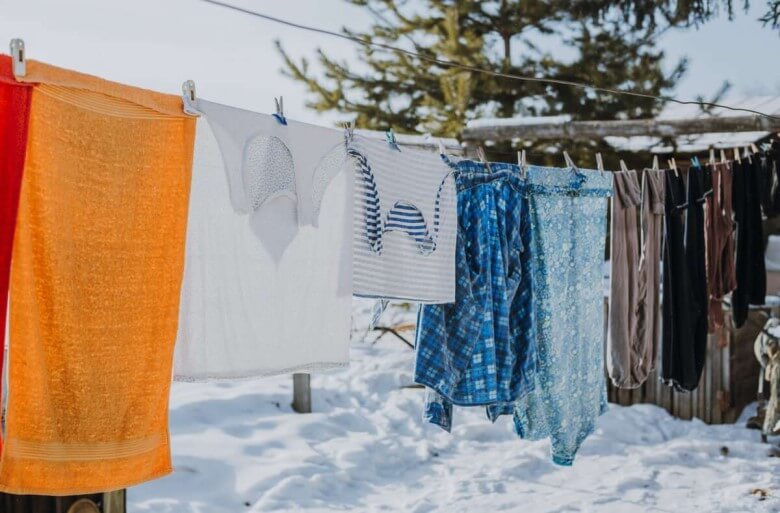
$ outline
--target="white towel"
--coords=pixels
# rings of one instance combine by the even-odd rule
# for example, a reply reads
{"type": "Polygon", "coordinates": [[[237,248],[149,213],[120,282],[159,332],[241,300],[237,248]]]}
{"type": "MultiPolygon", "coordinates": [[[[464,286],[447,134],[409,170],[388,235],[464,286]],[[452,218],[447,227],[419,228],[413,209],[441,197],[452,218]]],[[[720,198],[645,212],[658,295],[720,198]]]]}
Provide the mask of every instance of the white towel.
{"type": "Polygon", "coordinates": [[[347,169],[343,132],[290,121],[284,127],[272,117],[200,100],[196,106],[204,115],[198,119],[179,327],[174,366],[175,379],[189,381],[260,376],[337,367],[348,364],[352,279],[352,217],[353,175],[347,169]]]}

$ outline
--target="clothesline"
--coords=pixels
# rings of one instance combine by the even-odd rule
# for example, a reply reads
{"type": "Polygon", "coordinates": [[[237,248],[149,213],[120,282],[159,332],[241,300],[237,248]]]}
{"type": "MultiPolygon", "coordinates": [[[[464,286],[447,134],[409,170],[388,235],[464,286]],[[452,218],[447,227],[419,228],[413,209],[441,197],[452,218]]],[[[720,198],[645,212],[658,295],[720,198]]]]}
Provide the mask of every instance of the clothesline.
{"type": "Polygon", "coordinates": [[[0,203],[0,298],[10,297],[8,402],[0,474],[0,490],[18,493],[69,494],[120,488],[170,473],[167,420],[170,380],[246,379],[348,366],[353,296],[420,303],[415,343],[414,382],[425,386],[424,419],[450,431],[457,406],[483,408],[491,421],[508,414],[520,439],[550,439],[553,462],[568,466],[606,408],[603,277],[608,201],[614,190],[612,241],[633,258],[613,258],[610,321],[624,321],[626,330],[611,329],[607,352],[627,356],[627,369],[641,367],[631,380],[644,381],[656,360],[660,263],[664,262],[664,320],[684,329],[663,350],[663,378],[690,391],[697,386],[701,350],[693,351],[693,316],[706,337],[708,298],[724,296],[725,282],[707,297],[707,276],[685,284],[688,274],[713,268],[706,255],[732,255],[717,267],[723,273],[733,270],[733,246],[714,252],[704,249],[704,237],[733,238],[733,219],[715,199],[734,197],[739,232],[736,272],[734,311],[744,315],[749,300],[765,294],[745,271],[759,252],[761,206],[744,200],[759,193],[765,177],[777,181],[774,149],[757,158],[714,163],[684,183],[677,169],[610,172],[577,168],[565,152],[565,168],[454,158],[405,146],[389,134],[387,141],[230,106],[191,96],[184,98],[136,88],[35,61],[25,62],[26,73],[13,75],[10,57],[0,55],[0,100],[0,180],[11,201],[0,203]],[[705,196],[709,178],[718,194],[705,196]],[[662,235],[673,252],[661,253],[662,235]],[[640,238],[640,215],[649,221],[640,238]],[[640,272],[639,260],[652,267],[640,272]]]}
{"type": "Polygon", "coordinates": [[[431,63],[450,68],[456,68],[503,78],[521,81],[563,85],[610,94],[631,96],[664,101],[685,105],[697,105],[708,108],[722,108],[727,110],[745,112],[780,121],[780,117],[747,108],[734,107],[719,103],[696,100],[682,100],[674,97],[661,95],[653,95],[631,90],[623,90],[608,88],[580,82],[546,77],[536,77],[505,73],[464,64],[456,61],[442,59],[380,42],[365,40],[357,37],[280,18],[216,0],[199,0],[203,2],[230,9],[273,22],[299,29],[347,40],[363,45],[412,56],[431,63]]]}

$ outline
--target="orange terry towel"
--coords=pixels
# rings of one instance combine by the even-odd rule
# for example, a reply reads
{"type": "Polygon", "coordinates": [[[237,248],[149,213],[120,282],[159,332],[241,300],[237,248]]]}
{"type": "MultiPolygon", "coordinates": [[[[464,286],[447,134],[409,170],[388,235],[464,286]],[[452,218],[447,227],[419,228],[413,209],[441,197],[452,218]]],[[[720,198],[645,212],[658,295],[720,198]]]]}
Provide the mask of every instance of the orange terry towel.
{"type": "Polygon", "coordinates": [[[21,494],[70,495],[119,489],[168,474],[171,468],[167,421],[173,350],[176,335],[194,138],[195,120],[183,114],[179,97],[142,90],[32,61],[28,63],[26,81],[37,84],[33,91],[25,166],[12,256],[10,312],[9,390],[4,451],[0,460],[0,491],[21,494]]]}

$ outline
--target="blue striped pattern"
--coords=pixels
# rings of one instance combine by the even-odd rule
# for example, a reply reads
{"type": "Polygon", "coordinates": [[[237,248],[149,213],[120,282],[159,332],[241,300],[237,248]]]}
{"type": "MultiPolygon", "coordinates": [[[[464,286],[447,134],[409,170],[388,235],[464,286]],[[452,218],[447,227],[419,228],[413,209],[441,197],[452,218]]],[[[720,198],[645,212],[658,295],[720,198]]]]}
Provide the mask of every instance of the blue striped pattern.
{"type": "Polygon", "coordinates": [[[365,206],[364,210],[366,235],[372,250],[376,253],[381,255],[383,250],[383,233],[393,231],[400,231],[414,239],[421,254],[426,255],[433,253],[436,249],[436,243],[440,227],[440,209],[442,192],[449,174],[445,175],[438,188],[434,204],[433,225],[430,231],[424,215],[416,205],[406,201],[397,201],[383,219],[380,198],[373,172],[366,156],[355,148],[350,146],[347,150],[348,154],[354,158],[360,172],[360,178],[359,191],[365,199],[365,206]]]}

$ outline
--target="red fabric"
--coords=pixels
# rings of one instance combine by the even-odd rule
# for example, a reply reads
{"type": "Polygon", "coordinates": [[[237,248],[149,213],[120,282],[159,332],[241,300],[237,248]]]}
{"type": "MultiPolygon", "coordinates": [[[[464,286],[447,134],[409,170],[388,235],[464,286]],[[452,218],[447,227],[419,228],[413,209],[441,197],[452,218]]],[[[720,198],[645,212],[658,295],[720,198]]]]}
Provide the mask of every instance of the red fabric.
{"type": "MultiPolygon", "coordinates": [[[[32,89],[30,85],[16,82],[12,74],[11,59],[8,55],[0,55],[0,341],[5,342],[7,304],[11,254],[24,162],[27,138],[27,131],[32,89]]],[[[2,369],[4,350],[0,350],[0,385],[2,382],[2,369]]]]}

